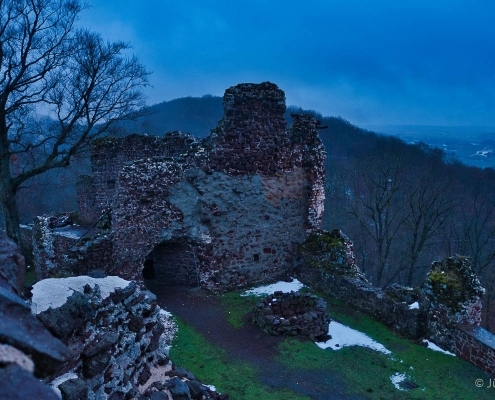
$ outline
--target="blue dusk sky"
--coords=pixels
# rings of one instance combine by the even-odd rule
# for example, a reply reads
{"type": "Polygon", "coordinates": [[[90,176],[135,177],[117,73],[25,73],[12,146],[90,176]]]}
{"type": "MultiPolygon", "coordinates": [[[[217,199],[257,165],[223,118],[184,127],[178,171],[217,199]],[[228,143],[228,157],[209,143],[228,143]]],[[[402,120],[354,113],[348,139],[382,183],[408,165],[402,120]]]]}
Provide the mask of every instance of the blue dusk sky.
{"type": "Polygon", "coordinates": [[[185,0],[90,0],[90,8],[82,12],[79,25],[100,32],[105,39],[130,42],[136,55],[152,74],[149,82],[154,86],[147,91],[149,105],[180,97],[210,94],[222,96],[225,89],[238,83],[272,81],[285,91],[288,104],[318,111],[327,116],[340,116],[357,125],[390,125],[399,124],[469,126],[495,126],[495,2],[491,0],[375,0],[371,1],[355,0],[236,0],[199,1],[185,0]]]}

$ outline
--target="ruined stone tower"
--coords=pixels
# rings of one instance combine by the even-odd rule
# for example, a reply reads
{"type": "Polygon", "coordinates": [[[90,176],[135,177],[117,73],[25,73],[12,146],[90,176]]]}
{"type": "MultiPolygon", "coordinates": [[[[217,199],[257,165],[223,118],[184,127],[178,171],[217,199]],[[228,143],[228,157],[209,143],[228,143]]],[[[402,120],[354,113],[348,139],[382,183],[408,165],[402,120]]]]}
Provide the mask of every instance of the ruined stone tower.
{"type": "MultiPolygon", "coordinates": [[[[318,122],[308,115],[293,115],[293,125],[287,129],[285,118],[285,93],[274,84],[267,82],[259,84],[241,84],[227,89],[224,96],[224,116],[210,136],[201,141],[183,132],[168,133],[162,138],[134,135],[120,139],[104,138],[95,142],[92,156],[93,176],[81,179],[79,206],[80,219],[89,224],[109,209],[112,229],[104,240],[112,256],[106,259],[105,272],[129,279],[141,279],[144,266],[148,277],[167,284],[194,286],[200,285],[214,291],[234,289],[272,279],[292,268],[297,245],[321,224],[324,195],[324,148],[318,136],[318,122]]],[[[71,260],[78,265],[78,273],[86,273],[99,260],[83,263],[88,254],[80,254],[71,260]]]]}

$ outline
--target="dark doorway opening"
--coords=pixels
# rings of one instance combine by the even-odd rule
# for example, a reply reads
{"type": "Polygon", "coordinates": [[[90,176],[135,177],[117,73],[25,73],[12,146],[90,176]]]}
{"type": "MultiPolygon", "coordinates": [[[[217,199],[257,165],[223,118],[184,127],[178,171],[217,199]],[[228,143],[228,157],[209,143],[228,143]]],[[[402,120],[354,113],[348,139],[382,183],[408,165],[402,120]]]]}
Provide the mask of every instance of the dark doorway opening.
{"type": "Polygon", "coordinates": [[[147,257],[143,269],[143,278],[146,280],[151,280],[156,283],[168,286],[187,287],[195,287],[199,286],[198,274],[196,258],[192,248],[187,242],[172,241],[158,244],[147,257]]]}
{"type": "Polygon", "coordinates": [[[143,273],[143,278],[146,280],[151,280],[155,279],[155,276],[154,263],[153,259],[146,259],[144,264],[143,273]]]}

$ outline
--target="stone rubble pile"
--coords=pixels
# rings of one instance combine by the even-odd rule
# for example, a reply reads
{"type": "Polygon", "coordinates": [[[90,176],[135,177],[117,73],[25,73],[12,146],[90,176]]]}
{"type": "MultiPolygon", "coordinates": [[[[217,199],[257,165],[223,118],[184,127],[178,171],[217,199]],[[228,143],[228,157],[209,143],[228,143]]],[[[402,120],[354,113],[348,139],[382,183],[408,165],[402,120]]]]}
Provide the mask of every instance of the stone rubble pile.
{"type": "MultiPolygon", "coordinates": [[[[150,368],[155,365],[166,364],[169,341],[162,336],[165,330],[160,309],[156,304],[156,296],[148,291],[139,289],[134,281],[128,282],[116,277],[98,279],[86,277],[51,279],[37,283],[33,289],[32,309],[47,328],[69,348],[70,354],[66,363],[52,376],[53,378],[68,374],[69,379],[58,386],[63,399],[81,398],[94,399],[123,399],[138,394],[138,386],[143,384],[151,377],[150,368]],[[70,288],[73,292],[62,305],[47,307],[47,300],[42,298],[48,293],[39,290],[39,285],[47,285],[48,280],[51,285],[49,294],[58,302],[70,288]],[[121,287],[108,287],[108,280],[115,278],[115,285],[126,283],[121,287]],[[85,278],[89,283],[83,284],[85,278]]],[[[173,331],[166,338],[171,341],[173,331]]],[[[168,329],[173,330],[173,325],[169,324],[168,329]]]]}
{"type": "Polygon", "coordinates": [[[276,291],[273,295],[269,295],[261,300],[253,311],[252,322],[258,325],[263,331],[272,335],[283,335],[294,336],[299,335],[307,337],[311,340],[321,341],[328,339],[328,331],[330,322],[330,318],[327,314],[327,304],[323,299],[308,293],[304,294],[297,292],[284,293],[281,291],[276,291]]]}

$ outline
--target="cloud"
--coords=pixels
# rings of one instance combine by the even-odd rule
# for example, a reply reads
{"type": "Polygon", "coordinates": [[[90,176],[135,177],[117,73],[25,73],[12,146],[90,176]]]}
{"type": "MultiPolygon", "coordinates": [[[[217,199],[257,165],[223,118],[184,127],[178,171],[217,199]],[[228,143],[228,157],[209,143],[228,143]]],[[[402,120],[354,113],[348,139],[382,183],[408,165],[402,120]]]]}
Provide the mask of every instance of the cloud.
{"type": "Polygon", "coordinates": [[[377,123],[454,123],[495,124],[495,118],[492,114],[495,97],[495,51],[491,44],[495,42],[495,4],[484,0],[448,0],[401,2],[386,0],[313,0],[303,3],[293,0],[279,1],[247,0],[235,2],[223,0],[196,2],[189,0],[178,2],[162,2],[157,0],[145,2],[109,0],[85,12],[95,28],[101,27],[104,34],[132,41],[135,52],[155,75],[150,78],[155,87],[149,101],[156,102],[187,95],[220,94],[229,86],[244,81],[258,82],[271,80],[287,91],[287,97],[325,113],[335,111],[354,122],[373,121],[377,123]]]}

